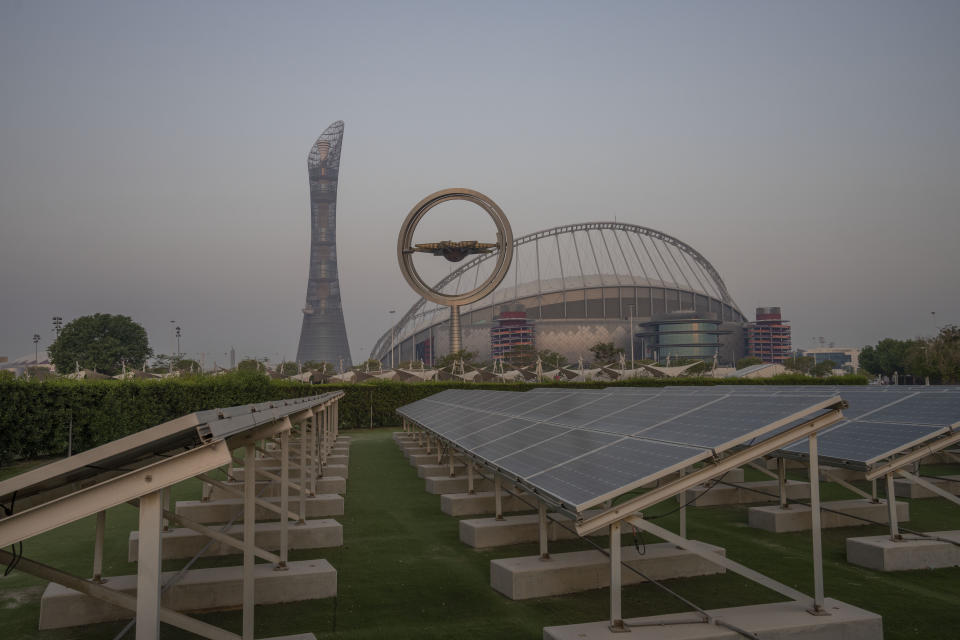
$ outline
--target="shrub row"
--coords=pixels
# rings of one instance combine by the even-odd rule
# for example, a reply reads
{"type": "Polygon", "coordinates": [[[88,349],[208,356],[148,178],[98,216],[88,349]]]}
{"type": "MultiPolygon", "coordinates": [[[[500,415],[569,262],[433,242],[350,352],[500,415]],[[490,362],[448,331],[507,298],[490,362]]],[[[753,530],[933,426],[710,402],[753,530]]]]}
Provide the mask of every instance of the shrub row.
{"type": "MultiPolygon", "coordinates": [[[[337,385],[305,385],[297,382],[272,380],[256,373],[238,373],[215,377],[191,377],[165,380],[95,381],[56,380],[44,382],[18,380],[0,380],[0,465],[14,460],[66,454],[71,430],[73,452],[82,451],[194,411],[310,395],[340,389],[346,393],[340,407],[341,427],[360,428],[397,425],[399,421],[395,411],[398,407],[447,389],[485,389],[523,391],[536,387],[601,388],[612,386],[657,386],[685,384],[712,384],[708,379],[694,378],[664,381],[651,379],[610,382],[479,383],[447,382],[403,383],[385,381],[337,385]]],[[[866,384],[866,379],[860,376],[815,379],[804,376],[782,376],[772,379],[735,381],[736,384],[866,384]]]]}

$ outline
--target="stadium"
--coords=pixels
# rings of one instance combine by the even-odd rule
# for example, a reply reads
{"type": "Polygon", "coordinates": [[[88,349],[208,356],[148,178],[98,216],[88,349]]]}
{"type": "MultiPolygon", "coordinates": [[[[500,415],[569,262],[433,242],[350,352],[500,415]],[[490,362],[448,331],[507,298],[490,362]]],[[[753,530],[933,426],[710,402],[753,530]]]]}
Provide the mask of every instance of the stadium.
{"type": "MultiPolygon", "coordinates": [[[[716,359],[721,363],[733,363],[745,353],[743,328],[748,321],[730,295],[718,271],[702,254],[677,238],[646,227],[616,222],[592,222],[560,226],[515,238],[513,264],[500,286],[487,298],[460,308],[464,350],[477,352],[479,361],[544,350],[556,352],[573,362],[591,359],[590,348],[598,343],[612,343],[630,357],[632,347],[635,359],[650,358],[660,362],[679,359],[716,359]]],[[[421,299],[400,317],[399,321],[379,338],[370,356],[387,366],[416,360],[431,365],[449,351],[449,309],[421,299]]],[[[444,293],[461,293],[472,289],[489,275],[495,262],[493,253],[472,257],[433,286],[444,293]]]]}

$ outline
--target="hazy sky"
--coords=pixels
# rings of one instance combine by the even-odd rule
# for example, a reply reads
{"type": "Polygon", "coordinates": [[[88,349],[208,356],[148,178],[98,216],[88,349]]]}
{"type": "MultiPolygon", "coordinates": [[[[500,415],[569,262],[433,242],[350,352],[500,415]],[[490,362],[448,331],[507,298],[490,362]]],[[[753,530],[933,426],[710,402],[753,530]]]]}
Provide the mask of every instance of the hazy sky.
{"type": "Polygon", "coordinates": [[[343,299],[353,359],[363,358],[389,324],[388,309],[405,310],[416,299],[396,269],[395,242],[401,220],[419,199],[438,188],[465,186],[487,193],[507,212],[517,236],[563,223],[617,219],[664,231],[692,245],[717,267],[742,310],[752,319],[755,306],[779,305],[793,325],[794,345],[810,348],[813,335],[847,346],[933,333],[935,324],[960,323],[960,2],[952,1],[560,2],[60,2],[0,0],[0,356],[32,354],[34,331],[51,341],[50,317],[106,312],[129,315],[146,327],[156,352],[172,351],[170,319],[183,326],[182,351],[223,363],[225,351],[275,359],[295,357],[307,277],[309,218],[306,156],[316,137],[337,118],[346,122],[339,188],[338,241],[343,299]]]}

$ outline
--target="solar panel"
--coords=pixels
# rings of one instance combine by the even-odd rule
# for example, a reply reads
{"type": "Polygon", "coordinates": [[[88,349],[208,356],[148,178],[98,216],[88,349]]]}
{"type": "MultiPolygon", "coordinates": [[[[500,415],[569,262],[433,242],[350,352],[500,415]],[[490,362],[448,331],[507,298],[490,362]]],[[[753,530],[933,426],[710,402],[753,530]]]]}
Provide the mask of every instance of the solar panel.
{"type": "Polygon", "coordinates": [[[460,448],[561,503],[581,511],[602,502],[611,491],[626,491],[742,444],[757,435],[802,418],[810,420],[840,402],[840,398],[826,390],[790,397],[773,397],[768,394],[737,396],[721,391],[705,392],[652,390],[636,394],[606,391],[531,393],[492,391],[448,390],[398,409],[398,413],[460,448]]]}

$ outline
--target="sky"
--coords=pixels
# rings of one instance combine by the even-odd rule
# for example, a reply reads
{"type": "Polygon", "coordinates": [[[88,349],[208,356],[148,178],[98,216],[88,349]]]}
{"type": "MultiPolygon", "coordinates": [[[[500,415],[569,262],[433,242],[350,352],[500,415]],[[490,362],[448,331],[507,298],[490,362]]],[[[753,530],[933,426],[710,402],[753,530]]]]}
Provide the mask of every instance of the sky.
{"type": "Polygon", "coordinates": [[[845,347],[933,334],[938,326],[960,322],[960,40],[960,4],[954,1],[664,2],[69,2],[0,0],[0,354],[15,358],[32,352],[35,332],[43,349],[54,337],[50,320],[100,312],[128,315],[146,328],[156,353],[174,350],[173,325],[182,329],[181,351],[210,365],[234,347],[238,357],[295,358],[305,295],[310,237],[306,157],[316,137],[335,120],[345,120],[337,219],[340,280],[352,359],[363,359],[394,317],[417,300],[396,267],[396,237],[404,217],[422,197],[442,187],[469,187],[489,195],[505,211],[517,236],[565,223],[616,219],[666,232],[691,245],[713,263],[748,318],[757,306],[781,306],[798,348],[813,347],[815,335],[845,347]]]}

